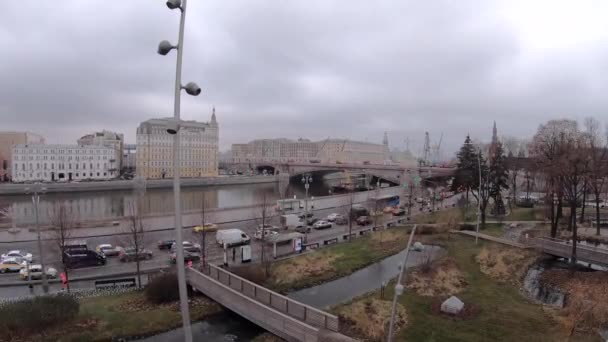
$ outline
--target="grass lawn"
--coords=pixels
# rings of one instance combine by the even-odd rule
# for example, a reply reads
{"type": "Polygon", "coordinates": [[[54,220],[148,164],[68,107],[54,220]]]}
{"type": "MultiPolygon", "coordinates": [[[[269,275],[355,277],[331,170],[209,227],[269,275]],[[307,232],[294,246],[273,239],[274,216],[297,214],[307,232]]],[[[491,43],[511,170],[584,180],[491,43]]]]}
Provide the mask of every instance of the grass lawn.
{"type": "Polygon", "coordinates": [[[496,237],[501,237],[504,235],[503,224],[495,223],[486,223],[485,227],[482,229],[480,226],[480,233],[496,237]]]}
{"type": "Polygon", "coordinates": [[[359,269],[396,253],[406,248],[409,228],[396,227],[388,230],[375,232],[369,235],[357,238],[349,243],[342,243],[307,254],[280,261],[272,265],[270,278],[266,281],[266,285],[276,291],[282,292],[309,287],[350,274],[359,269]]]}
{"type": "MultiPolygon", "coordinates": [[[[425,224],[444,223],[448,222],[451,219],[455,219],[456,222],[460,222],[463,221],[462,216],[463,210],[459,208],[447,208],[449,209],[444,209],[437,212],[423,214],[412,217],[412,222],[415,223],[425,224]]],[[[466,212],[466,221],[472,221],[476,220],[476,207],[473,205],[471,205],[466,212]]]]}
{"type": "MultiPolygon", "coordinates": [[[[476,247],[472,238],[453,235],[444,243],[448,250],[448,258],[452,259],[465,276],[467,287],[457,295],[464,303],[477,308],[478,313],[470,318],[458,320],[435,313],[431,309],[433,304],[438,303],[446,297],[423,297],[410,290],[406,290],[405,294],[398,300],[406,308],[408,320],[407,326],[398,333],[396,340],[401,341],[560,341],[569,340],[563,330],[540,305],[534,304],[525,299],[516,286],[496,281],[481,272],[475,258],[482,246],[493,243],[482,241],[476,247]]],[[[392,299],[394,282],[387,289],[384,297],[387,301],[392,299]]],[[[597,341],[594,337],[577,336],[573,341],[597,341]]],[[[378,298],[378,292],[368,295],[378,298]]]]}
{"type": "MultiPolygon", "coordinates": [[[[56,328],[44,337],[33,338],[33,340],[44,341],[110,341],[114,338],[121,337],[149,335],[173,329],[181,325],[181,317],[176,303],[154,306],[145,304],[143,292],[131,292],[126,294],[112,295],[82,299],[78,317],[73,321],[56,328]]],[[[220,311],[221,307],[217,304],[197,296],[196,304],[190,306],[190,313],[192,321],[200,320],[206,316],[220,311]]]]}
{"type": "Polygon", "coordinates": [[[528,221],[543,220],[545,215],[545,206],[538,206],[533,208],[526,208],[514,207],[510,214],[506,218],[505,216],[505,221],[528,221]]]}

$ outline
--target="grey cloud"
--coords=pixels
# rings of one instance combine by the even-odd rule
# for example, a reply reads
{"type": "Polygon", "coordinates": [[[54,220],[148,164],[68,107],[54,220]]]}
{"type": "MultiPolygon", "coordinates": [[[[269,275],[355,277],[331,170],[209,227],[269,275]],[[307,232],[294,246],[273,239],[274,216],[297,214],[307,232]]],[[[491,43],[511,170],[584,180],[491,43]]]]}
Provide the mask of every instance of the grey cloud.
{"type": "MultiPolygon", "coordinates": [[[[221,124],[221,147],[259,137],[343,137],[380,142],[383,131],[388,131],[391,143],[400,147],[407,135],[415,146],[421,145],[424,131],[429,130],[436,140],[443,131],[446,150],[454,151],[466,133],[488,140],[493,119],[497,120],[501,135],[531,135],[539,123],[552,117],[593,115],[600,119],[606,118],[606,61],[608,41],[586,52],[558,52],[544,60],[530,54],[496,4],[484,1],[358,1],[340,2],[320,1],[294,2],[269,1],[189,1],[184,58],[184,81],[197,81],[204,90],[200,97],[182,99],[182,117],[206,121],[214,104],[221,124]]],[[[2,128],[39,131],[55,142],[71,142],[89,130],[105,128],[123,132],[133,142],[137,123],[150,117],[171,115],[175,54],[163,57],[154,53],[160,39],[176,40],[179,13],[168,11],[162,1],[140,0],[121,2],[71,0],[58,3],[29,0],[4,4],[0,16],[0,42],[5,52],[0,59],[0,116],[2,128]]]]}

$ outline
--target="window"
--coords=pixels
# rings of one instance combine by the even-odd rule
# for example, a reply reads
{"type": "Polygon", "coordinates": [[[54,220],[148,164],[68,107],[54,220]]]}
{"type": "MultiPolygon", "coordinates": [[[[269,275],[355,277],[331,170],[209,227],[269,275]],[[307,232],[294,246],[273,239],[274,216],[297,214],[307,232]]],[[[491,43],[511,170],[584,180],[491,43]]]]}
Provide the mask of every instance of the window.
{"type": "Polygon", "coordinates": [[[98,171],[97,174],[98,178],[100,175],[100,173],[98,171]]]}

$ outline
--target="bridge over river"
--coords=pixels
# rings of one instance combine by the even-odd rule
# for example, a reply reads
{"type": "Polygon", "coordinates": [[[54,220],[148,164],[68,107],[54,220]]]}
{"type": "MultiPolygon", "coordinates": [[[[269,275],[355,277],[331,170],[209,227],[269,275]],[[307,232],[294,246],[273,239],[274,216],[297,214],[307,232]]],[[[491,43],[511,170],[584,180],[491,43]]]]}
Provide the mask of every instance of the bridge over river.
{"type": "Polygon", "coordinates": [[[338,317],[281,295],[247,280],[219,267],[209,264],[202,272],[188,267],[186,273],[188,283],[193,287],[232,311],[280,337],[288,341],[304,341],[308,342],[325,341],[355,341],[352,339],[339,333],[339,326],[338,317]]]}

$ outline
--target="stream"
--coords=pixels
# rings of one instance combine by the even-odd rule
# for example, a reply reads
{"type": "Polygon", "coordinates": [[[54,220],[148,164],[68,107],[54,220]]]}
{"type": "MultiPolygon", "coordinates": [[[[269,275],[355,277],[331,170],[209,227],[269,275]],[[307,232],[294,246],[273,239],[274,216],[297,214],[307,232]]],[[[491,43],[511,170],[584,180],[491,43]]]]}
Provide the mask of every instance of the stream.
{"type": "MultiPolygon", "coordinates": [[[[399,266],[405,255],[405,249],[399,253],[357,271],[350,275],[316,286],[291,293],[288,297],[318,308],[324,308],[348,301],[355,297],[380,288],[383,284],[396,277],[399,272],[399,266]]],[[[255,337],[265,332],[265,330],[234,313],[227,310],[222,313],[192,324],[193,341],[223,342],[228,341],[233,342],[250,341],[255,337]]],[[[407,268],[418,266],[429,260],[435,260],[446,253],[442,247],[426,245],[422,251],[411,251],[408,259],[407,268]]],[[[179,328],[140,340],[148,342],[174,342],[183,341],[183,330],[179,328]]]]}

